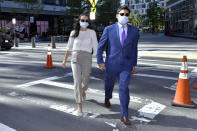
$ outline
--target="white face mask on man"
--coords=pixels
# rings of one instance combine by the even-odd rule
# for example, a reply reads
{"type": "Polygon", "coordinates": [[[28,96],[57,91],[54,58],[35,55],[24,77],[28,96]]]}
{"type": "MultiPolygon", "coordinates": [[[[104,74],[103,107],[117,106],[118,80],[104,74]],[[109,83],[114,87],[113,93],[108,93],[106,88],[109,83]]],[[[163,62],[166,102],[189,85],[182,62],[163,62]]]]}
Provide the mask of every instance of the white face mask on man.
{"type": "Polygon", "coordinates": [[[85,29],[89,26],[89,23],[87,22],[81,22],[80,20],[80,26],[85,29]]]}
{"type": "Polygon", "coordinates": [[[123,25],[127,24],[129,20],[127,16],[119,16],[118,18],[118,22],[122,25],[123,25]]]}

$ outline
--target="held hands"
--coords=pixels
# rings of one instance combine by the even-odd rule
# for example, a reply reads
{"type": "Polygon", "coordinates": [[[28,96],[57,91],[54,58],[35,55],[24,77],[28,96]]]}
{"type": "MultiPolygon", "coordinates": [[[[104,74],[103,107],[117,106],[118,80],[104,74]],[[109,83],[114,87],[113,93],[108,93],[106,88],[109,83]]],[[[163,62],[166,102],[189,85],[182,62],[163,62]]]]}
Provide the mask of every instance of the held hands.
{"type": "Polygon", "coordinates": [[[105,64],[103,62],[102,64],[98,64],[99,68],[99,69],[104,70],[105,70],[105,64]]]}

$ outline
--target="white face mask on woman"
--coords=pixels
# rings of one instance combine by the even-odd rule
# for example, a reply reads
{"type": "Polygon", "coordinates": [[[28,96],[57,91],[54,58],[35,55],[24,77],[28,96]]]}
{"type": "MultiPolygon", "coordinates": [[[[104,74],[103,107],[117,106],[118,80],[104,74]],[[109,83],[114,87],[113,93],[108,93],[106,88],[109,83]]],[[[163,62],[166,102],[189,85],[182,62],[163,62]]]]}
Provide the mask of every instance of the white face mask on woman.
{"type": "Polygon", "coordinates": [[[85,29],[86,28],[90,25],[89,24],[88,22],[81,22],[80,20],[80,26],[85,29]]]}
{"type": "Polygon", "coordinates": [[[119,16],[118,18],[118,22],[123,25],[127,24],[128,22],[128,17],[126,16],[119,16]]]}

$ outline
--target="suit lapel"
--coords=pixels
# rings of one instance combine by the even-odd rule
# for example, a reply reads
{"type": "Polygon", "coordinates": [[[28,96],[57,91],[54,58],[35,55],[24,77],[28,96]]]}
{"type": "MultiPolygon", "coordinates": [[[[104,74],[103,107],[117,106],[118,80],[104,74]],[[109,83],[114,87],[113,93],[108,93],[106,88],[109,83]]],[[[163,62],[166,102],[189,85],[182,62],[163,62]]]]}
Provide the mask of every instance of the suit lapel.
{"type": "Polygon", "coordinates": [[[124,42],[124,43],[123,47],[124,46],[127,44],[129,37],[131,29],[131,26],[127,25],[127,36],[124,42]]]}

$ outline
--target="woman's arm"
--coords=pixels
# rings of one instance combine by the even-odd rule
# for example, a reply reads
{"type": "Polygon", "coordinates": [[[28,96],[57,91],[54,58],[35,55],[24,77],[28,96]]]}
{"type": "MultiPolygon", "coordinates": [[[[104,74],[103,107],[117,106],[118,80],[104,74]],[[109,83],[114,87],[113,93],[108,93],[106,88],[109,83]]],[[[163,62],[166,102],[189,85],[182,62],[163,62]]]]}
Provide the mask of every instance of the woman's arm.
{"type": "Polygon", "coordinates": [[[65,68],[66,68],[66,63],[67,59],[71,53],[73,46],[74,41],[74,37],[72,37],[74,33],[74,32],[73,30],[70,34],[70,35],[67,46],[67,50],[65,54],[64,58],[62,62],[62,67],[65,68]]]}
{"type": "Polygon", "coordinates": [[[93,55],[96,56],[98,47],[98,42],[95,30],[92,34],[92,38],[93,50],[93,55]]]}
{"type": "Polygon", "coordinates": [[[64,57],[64,60],[62,62],[62,67],[65,68],[66,68],[66,63],[67,59],[71,53],[71,51],[66,51],[66,53],[64,57]]]}

